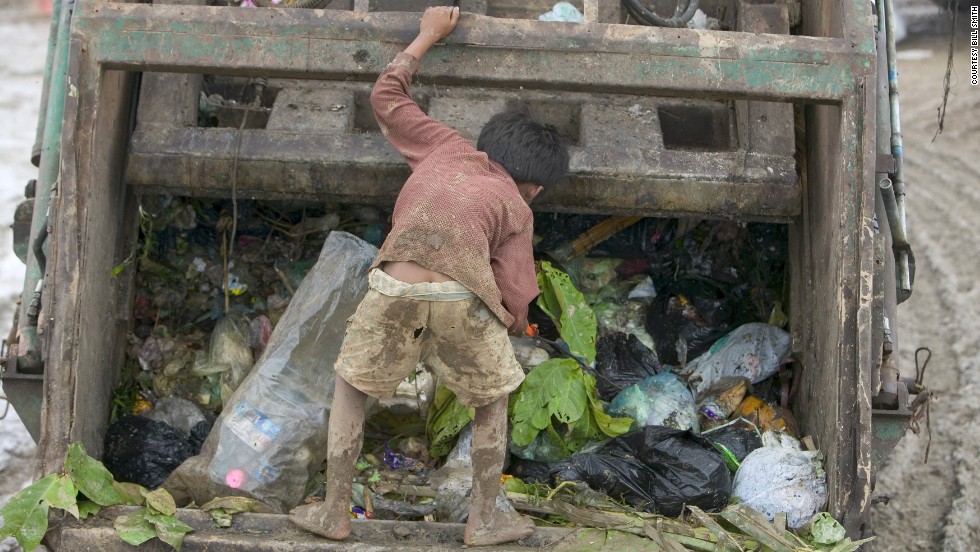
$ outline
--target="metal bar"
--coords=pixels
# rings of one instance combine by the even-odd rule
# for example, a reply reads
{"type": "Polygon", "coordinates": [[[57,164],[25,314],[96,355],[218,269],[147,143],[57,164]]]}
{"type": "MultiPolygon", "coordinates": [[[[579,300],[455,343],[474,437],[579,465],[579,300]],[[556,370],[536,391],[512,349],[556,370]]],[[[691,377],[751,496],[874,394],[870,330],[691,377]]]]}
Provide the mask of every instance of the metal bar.
{"type": "Polygon", "coordinates": [[[51,73],[56,47],[59,27],[61,19],[60,15],[62,3],[61,1],[55,1],[52,6],[51,23],[49,30],[47,52],[42,84],[41,102],[35,142],[32,148],[31,161],[35,166],[39,168],[42,148],[51,73]]]}
{"type": "Polygon", "coordinates": [[[895,158],[896,166],[893,185],[898,219],[898,229],[900,233],[894,239],[895,252],[898,269],[898,286],[899,302],[903,301],[911,295],[912,287],[912,279],[910,267],[910,248],[906,239],[905,186],[903,163],[903,147],[900,117],[898,79],[895,38],[891,30],[895,28],[895,16],[892,0],[877,0],[883,4],[886,17],[886,35],[890,108],[892,154],[895,158]]]}
{"type": "MultiPolygon", "coordinates": [[[[551,25],[534,21],[502,19],[466,14],[445,46],[429,53],[421,77],[432,83],[518,86],[658,95],[674,95],[696,91],[700,97],[716,97],[839,103],[854,76],[853,49],[840,39],[747,33],[731,33],[604,24],[551,25]]],[[[105,3],[92,1],[81,6],[76,17],[75,35],[86,40],[91,57],[107,69],[228,74],[260,74],[271,77],[372,80],[417,32],[417,15],[391,12],[359,13],[336,10],[245,10],[228,8],[105,3]]]]}
{"type": "MultiPolygon", "coordinates": [[[[44,237],[47,232],[49,212],[53,190],[59,174],[62,129],[63,125],[69,41],[74,0],[64,0],[60,10],[60,18],[49,83],[49,95],[46,110],[38,180],[30,235],[32,244],[27,253],[26,271],[21,304],[33,306],[39,285],[43,281],[45,268],[42,261],[36,253],[33,241],[44,237]]],[[[32,322],[30,314],[31,308],[22,308],[18,319],[18,371],[29,373],[40,373],[43,368],[37,345],[37,328],[36,319],[32,322]]],[[[37,308],[41,307],[37,297],[37,308]]]]}

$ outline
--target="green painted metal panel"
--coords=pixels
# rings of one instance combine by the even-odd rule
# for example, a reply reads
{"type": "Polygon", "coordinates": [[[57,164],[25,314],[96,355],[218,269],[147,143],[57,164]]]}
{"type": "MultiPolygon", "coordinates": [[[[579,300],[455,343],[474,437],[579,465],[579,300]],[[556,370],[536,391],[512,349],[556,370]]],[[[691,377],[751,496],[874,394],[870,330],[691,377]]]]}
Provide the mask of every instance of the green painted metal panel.
{"type": "MultiPolygon", "coordinates": [[[[843,39],[596,24],[549,26],[539,22],[466,15],[446,47],[437,47],[426,58],[421,77],[442,83],[519,86],[657,95],[675,95],[696,91],[699,96],[772,100],[805,100],[836,103],[853,90],[854,67],[863,57],[843,39]]],[[[150,71],[242,74],[317,79],[372,79],[417,32],[417,13],[361,13],[332,10],[263,10],[86,2],[79,7],[74,32],[87,40],[89,54],[106,68],[150,71]]]]}

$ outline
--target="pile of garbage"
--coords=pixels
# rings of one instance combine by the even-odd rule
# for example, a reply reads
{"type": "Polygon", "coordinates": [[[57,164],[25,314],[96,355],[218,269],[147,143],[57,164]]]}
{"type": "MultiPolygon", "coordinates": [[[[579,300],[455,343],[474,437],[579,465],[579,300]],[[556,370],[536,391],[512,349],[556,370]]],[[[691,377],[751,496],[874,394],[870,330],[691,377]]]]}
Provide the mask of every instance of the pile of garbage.
{"type": "MultiPolygon", "coordinates": [[[[790,407],[793,395],[792,347],[780,301],[784,293],[786,235],[783,226],[719,221],[539,214],[536,219],[540,296],[532,307],[533,335],[512,340],[527,379],[510,397],[508,459],[498,508],[531,512],[543,524],[620,530],[655,540],[692,540],[792,550],[845,541],[842,528],[824,513],[827,491],[821,456],[807,439],[800,440],[790,407]]],[[[135,327],[114,421],[106,438],[106,465],[117,479],[169,490],[179,504],[204,503],[216,496],[242,495],[257,499],[266,512],[285,512],[299,503],[322,498],[327,419],[334,378],[332,370],[348,319],[366,290],[366,271],[384,234],[384,219],[375,209],[339,207],[287,211],[253,203],[238,205],[238,228],[230,228],[226,203],[157,198],[143,209],[144,225],[138,256],[135,327]]],[[[372,401],[352,508],[355,517],[465,521],[472,480],[469,427],[474,415],[421,366],[390,401],[372,401]]]]}

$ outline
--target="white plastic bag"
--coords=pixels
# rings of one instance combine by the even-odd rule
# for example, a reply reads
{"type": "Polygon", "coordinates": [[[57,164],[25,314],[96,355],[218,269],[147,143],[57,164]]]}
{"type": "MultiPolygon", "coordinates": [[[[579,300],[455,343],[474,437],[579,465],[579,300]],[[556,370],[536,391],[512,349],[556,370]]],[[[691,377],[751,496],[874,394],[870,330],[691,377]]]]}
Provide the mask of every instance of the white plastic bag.
{"type": "Polygon", "coordinates": [[[538,16],[539,21],[552,21],[563,22],[580,23],[584,22],[584,16],[575,6],[568,2],[557,2],[551,10],[538,16]]]}
{"type": "Polygon", "coordinates": [[[709,350],[690,362],[684,371],[691,374],[689,382],[696,382],[696,395],[699,397],[717,381],[724,377],[733,376],[747,377],[754,385],[774,375],[782,364],[788,360],[792,351],[792,342],[790,334],[775,326],[763,323],[749,323],[736,328],[714,343],[709,350]]]}
{"type": "Polygon", "coordinates": [[[827,498],[826,475],[822,467],[822,454],[817,451],[811,452],[802,450],[798,440],[780,432],[766,432],[763,436],[763,447],[753,451],[743,460],[736,474],[733,486],[733,495],[747,505],[763,514],[772,522],[778,513],[787,513],[787,525],[795,529],[807,523],[813,515],[822,510],[827,498]]]}

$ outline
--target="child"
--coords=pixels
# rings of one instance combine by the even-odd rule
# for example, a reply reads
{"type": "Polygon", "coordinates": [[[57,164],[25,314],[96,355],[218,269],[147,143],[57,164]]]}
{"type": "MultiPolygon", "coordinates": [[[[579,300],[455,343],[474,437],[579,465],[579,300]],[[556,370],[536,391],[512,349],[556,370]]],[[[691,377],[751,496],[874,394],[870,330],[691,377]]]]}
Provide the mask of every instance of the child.
{"type": "Polygon", "coordinates": [[[472,450],[473,492],[464,538],[469,545],[490,545],[521,539],[533,533],[533,524],[524,516],[494,512],[506,447],[508,396],[525,377],[508,339],[508,329],[517,335],[527,327],[528,303],[538,295],[532,251],[533,217],[528,205],[543,189],[565,176],[569,157],[555,129],[513,112],[495,114],[482,130],[476,148],[450,128],[426,116],[409,95],[410,81],[427,49],[454,30],[459,17],[459,8],[433,7],[423,14],[418,37],[380,74],[370,99],[383,136],[405,157],[413,172],[398,195],[393,214],[393,226],[369,273],[369,290],[350,321],[336,366],[336,387],[329,423],[326,501],[293,509],[289,518],[300,527],[337,541],[348,537],[351,527],[349,504],[354,466],[362,444],[365,396],[391,397],[399,383],[423,361],[465,406],[475,407],[472,450]]]}

